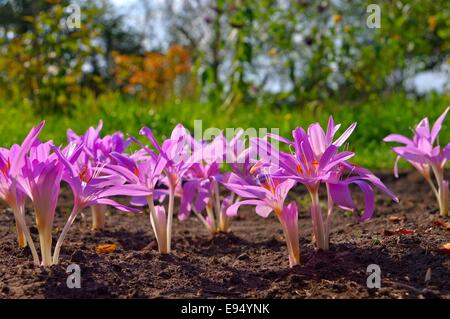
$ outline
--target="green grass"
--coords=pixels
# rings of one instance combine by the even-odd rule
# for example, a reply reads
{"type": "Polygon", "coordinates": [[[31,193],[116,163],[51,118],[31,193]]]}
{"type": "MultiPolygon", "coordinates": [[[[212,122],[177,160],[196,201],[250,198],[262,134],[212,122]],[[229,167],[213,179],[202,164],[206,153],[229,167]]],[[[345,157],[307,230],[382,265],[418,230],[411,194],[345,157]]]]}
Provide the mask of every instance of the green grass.
{"type": "MultiPolygon", "coordinates": [[[[67,128],[71,128],[80,134],[92,125],[96,125],[99,119],[103,119],[104,124],[103,134],[110,133],[116,130],[136,135],[142,126],[150,126],[161,139],[169,134],[174,125],[180,122],[193,131],[194,120],[203,119],[203,128],[213,127],[224,128],[278,128],[281,134],[289,137],[292,130],[299,125],[304,127],[313,122],[319,121],[322,125],[326,125],[329,114],[333,114],[336,122],[344,124],[342,130],[352,122],[357,121],[359,125],[349,140],[349,148],[356,152],[355,163],[371,168],[384,169],[391,168],[395,158],[387,144],[382,142],[383,137],[392,132],[411,135],[411,128],[423,117],[427,116],[433,122],[450,102],[450,97],[432,94],[418,101],[408,98],[404,95],[392,96],[382,101],[367,102],[361,105],[352,105],[330,102],[315,111],[308,108],[288,109],[272,109],[267,107],[243,106],[232,109],[220,109],[213,105],[189,102],[173,103],[157,106],[116,96],[94,100],[86,100],[69,114],[61,114],[35,115],[30,106],[11,101],[0,101],[0,145],[7,147],[14,143],[20,143],[32,125],[36,125],[42,119],[46,119],[46,125],[41,135],[42,140],[52,139],[58,144],[65,142],[67,128]]],[[[450,140],[450,117],[444,124],[440,139],[442,144],[450,140]]]]}

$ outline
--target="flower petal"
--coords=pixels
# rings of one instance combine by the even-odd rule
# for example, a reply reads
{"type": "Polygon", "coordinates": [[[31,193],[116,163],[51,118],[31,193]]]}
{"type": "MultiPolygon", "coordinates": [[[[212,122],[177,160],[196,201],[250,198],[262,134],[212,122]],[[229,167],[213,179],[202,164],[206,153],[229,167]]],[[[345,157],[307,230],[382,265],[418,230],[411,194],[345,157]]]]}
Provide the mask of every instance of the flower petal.
{"type": "Polygon", "coordinates": [[[235,203],[229,207],[228,208],[226,212],[226,215],[231,216],[237,216],[237,214],[238,210],[241,205],[266,205],[265,202],[264,202],[260,200],[243,200],[245,201],[240,201],[235,203]]]}
{"type": "Polygon", "coordinates": [[[266,219],[273,210],[273,208],[267,205],[260,204],[262,205],[256,205],[256,213],[262,217],[266,219]]]}
{"type": "Polygon", "coordinates": [[[108,189],[101,192],[98,196],[102,198],[106,197],[115,196],[147,196],[152,195],[152,191],[145,187],[140,185],[128,184],[126,185],[119,185],[113,186],[108,189]]]}
{"type": "Polygon", "coordinates": [[[352,123],[347,129],[333,144],[339,147],[343,145],[353,132],[357,125],[356,121],[355,123],[352,123]]]}
{"type": "Polygon", "coordinates": [[[402,143],[406,145],[413,145],[413,141],[410,139],[402,135],[398,134],[390,134],[383,139],[384,142],[395,142],[402,143]]]}
{"type": "Polygon", "coordinates": [[[450,107],[447,107],[442,115],[437,119],[432,128],[431,133],[431,143],[435,143],[434,142],[438,135],[441,129],[443,121],[444,121],[447,114],[450,109],[450,107]]]}
{"type": "Polygon", "coordinates": [[[95,204],[106,205],[111,206],[119,210],[124,212],[135,213],[140,213],[141,211],[137,209],[126,206],[115,201],[107,198],[101,198],[96,200],[91,204],[95,204]]]}
{"type": "Polygon", "coordinates": [[[365,221],[369,220],[372,216],[374,211],[374,193],[372,187],[368,184],[362,181],[354,181],[353,183],[357,184],[363,192],[365,200],[365,206],[364,213],[359,219],[359,221],[365,221]]]}
{"type": "Polygon", "coordinates": [[[335,203],[341,208],[347,210],[353,211],[355,209],[355,205],[352,199],[348,183],[329,183],[328,186],[329,191],[333,201],[335,203]]]}

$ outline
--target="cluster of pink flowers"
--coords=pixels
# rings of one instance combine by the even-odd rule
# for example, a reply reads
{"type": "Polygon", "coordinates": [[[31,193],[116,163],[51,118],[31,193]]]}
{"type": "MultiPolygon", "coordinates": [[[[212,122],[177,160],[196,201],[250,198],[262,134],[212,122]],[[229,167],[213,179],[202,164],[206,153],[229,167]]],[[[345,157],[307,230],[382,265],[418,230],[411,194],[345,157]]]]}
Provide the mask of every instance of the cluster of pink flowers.
{"type": "Polygon", "coordinates": [[[450,158],[450,143],[448,143],[442,148],[438,137],[444,121],[450,107],[447,107],[442,115],[436,121],[430,130],[429,118],[422,119],[415,129],[413,138],[411,139],[399,134],[392,134],[385,137],[384,142],[395,142],[403,144],[405,146],[396,146],[391,149],[397,154],[397,158],[394,169],[395,176],[398,176],[397,162],[401,158],[405,159],[414,167],[415,167],[430,185],[437,199],[441,216],[448,216],[449,208],[449,186],[448,182],[444,177],[444,169],[447,162],[450,158]],[[435,182],[433,181],[432,174],[435,178],[435,182]]]}
{"type": "MultiPolygon", "coordinates": [[[[30,247],[35,264],[47,267],[58,263],[61,248],[68,231],[79,214],[89,206],[92,211],[93,229],[105,228],[105,212],[107,206],[126,212],[139,212],[138,206],[148,206],[150,224],[153,229],[160,253],[171,253],[173,219],[175,212],[181,222],[194,215],[211,235],[230,231],[230,218],[237,215],[240,205],[254,205],[259,216],[268,217],[273,211],[282,226],[288,250],[290,267],[300,263],[298,223],[298,204],[294,201],[286,203],[290,191],[297,185],[303,185],[310,195],[311,203],[309,208],[313,227],[312,239],[317,249],[328,250],[333,213],[336,207],[354,212],[355,216],[362,221],[370,219],[374,211],[374,186],[396,201],[397,197],[370,171],[348,161],[356,154],[341,149],[357,126],[355,122],[336,139],[339,126],[330,117],[326,131],[317,123],[310,125],[307,130],[297,126],[292,133],[292,140],[273,134],[249,138],[247,147],[242,129],[229,140],[221,133],[211,141],[197,141],[180,123],[175,127],[170,137],[159,143],[150,129],[144,126],[139,133],[148,140],[147,146],[131,136],[127,138],[120,132],[101,137],[102,122],[95,128],[91,127],[81,137],[69,129],[67,147],[57,146],[51,141],[43,142],[37,137],[44,126],[43,122],[31,130],[21,145],[13,145],[10,149],[0,148],[0,196],[12,209],[15,218],[19,247],[30,247]],[[73,206],[72,211],[52,251],[53,221],[62,183],[68,184],[73,194],[73,206]],[[25,202],[28,198],[32,202],[40,243],[40,256],[36,249],[25,220],[25,202]],[[365,202],[362,215],[358,213],[349,188],[354,183],[363,193],[365,202]],[[319,191],[323,186],[326,196],[326,214],[322,213],[319,191]],[[275,148],[274,141],[286,144],[291,152],[284,152],[275,148]],[[118,196],[128,196],[130,204],[124,205],[113,199],[118,196]],[[138,144],[139,150],[131,154],[125,151],[131,143],[138,144]]],[[[448,108],[430,131],[427,118],[420,123],[413,141],[399,135],[390,135],[384,140],[404,143],[405,147],[395,147],[394,151],[412,163],[431,184],[438,199],[442,215],[448,214],[448,182],[444,180],[444,166],[450,154],[450,143],[442,150],[434,144],[448,108]],[[431,182],[430,171],[435,174],[438,187],[431,182]]]]}

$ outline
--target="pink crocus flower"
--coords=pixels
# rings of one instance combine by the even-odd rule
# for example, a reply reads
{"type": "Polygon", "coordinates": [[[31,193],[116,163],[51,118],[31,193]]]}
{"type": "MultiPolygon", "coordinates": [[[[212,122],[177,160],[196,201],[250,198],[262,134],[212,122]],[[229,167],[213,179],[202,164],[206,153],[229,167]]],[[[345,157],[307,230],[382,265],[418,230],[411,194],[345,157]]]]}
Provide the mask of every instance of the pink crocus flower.
{"type": "MultiPolygon", "coordinates": [[[[82,163],[79,165],[92,166],[97,166],[109,163],[114,159],[109,155],[113,152],[118,153],[123,153],[131,142],[129,139],[125,139],[123,134],[119,131],[101,138],[100,133],[103,127],[103,121],[100,120],[96,128],[90,126],[83,135],[79,136],[70,129],[67,132],[68,143],[74,143],[78,145],[83,145],[82,153],[78,156],[77,161],[82,163]]],[[[92,229],[97,230],[104,229],[106,221],[105,216],[107,205],[91,205],[92,217],[92,229]]]]}
{"type": "Polygon", "coordinates": [[[450,158],[450,142],[442,148],[438,141],[438,136],[450,107],[447,107],[443,113],[436,121],[430,130],[429,118],[425,118],[421,120],[414,131],[414,135],[412,139],[399,134],[390,134],[384,138],[384,142],[397,142],[405,145],[393,147],[392,150],[398,155],[394,167],[394,174],[398,178],[398,170],[397,163],[400,158],[406,159],[411,165],[417,169],[430,185],[438,201],[441,216],[448,216],[449,206],[449,186],[448,181],[444,179],[444,169],[447,162],[450,158]],[[431,171],[435,178],[435,182],[432,180],[431,171]]]}
{"type": "MultiPolygon", "coordinates": [[[[352,124],[339,138],[333,139],[341,125],[335,125],[332,117],[330,117],[326,133],[317,122],[309,126],[307,132],[298,126],[293,132],[293,141],[277,136],[269,136],[290,145],[293,149],[293,154],[282,152],[278,153],[279,158],[277,167],[272,167],[274,177],[294,180],[304,185],[310,194],[311,200],[311,205],[310,209],[313,227],[314,240],[318,249],[329,250],[329,237],[334,203],[344,209],[355,211],[356,208],[350,196],[349,184],[356,184],[363,191],[366,201],[366,211],[361,219],[366,220],[371,217],[374,209],[373,200],[373,190],[370,184],[374,185],[397,201],[395,195],[387,189],[379,179],[367,170],[357,167],[347,161],[354,156],[354,152],[338,152],[340,146],[344,144],[356,127],[356,123],[352,124]],[[324,223],[320,205],[319,188],[322,184],[326,185],[328,198],[328,212],[326,221],[324,223]]],[[[268,154],[276,152],[266,140],[258,139],[254,143],[255,147],[266,149],[268,154]]],[[[268,165],[263,161],[257,164],[258,168],[268,165]]]]}
{"type": "Polygon", "coordinates": [[[283,180],[274,178],[269,174],[260,174],[256,180],[257,186],[250,184],[242,178],[232,173],[224,186],[244,199],[229,206],[225,213],[230,216],[236,216],[240,205],[251,205],[256,207],[256,213],[266,219],[273,211],[282,225],[288,249],[290,265],[292,267],[300,263],[300,255],[298,233],[298,210],[296,204],[292,203],[286,206],[284,204],[286,198],[289,192],[296,183],[293,179],[283,180]]]}
{"type": "Polygon", "coordinates": [[[50,142],[45,143],[40,143],[32,148],[30,152],[30,156],[26,158],[25,163],[22,169],[22,176],[17,179],[27,195],[31,200],[33,205],[40,242],[42,265],[47,267],[52,265],[52,238],[53,222],[58,199],[60,191],[60,184],[63,172],[63,167],[55,154],[49,154],[50,146],[50,142]]]}
{"type": "Polygon", "coordinates": [[[228,142],[221,131],[211,142],[201,141],[193,141],[194,145],[194,150],[192,155],[188,161],[194,162],[183,177],[183,189],[179,215],[180,220],[186,219],[192,210],[198,218],[206,227],[211,234],[222,233],[228,232],[230,224],[228,215],[224,212],[234,199],[234,194],[221,198],[219,183],[227,179],[227,174],[221,173],[221,164],[227,159],[226,154],[228,142]],[[203,210],[206,210],[206,216],[201,215],[203,210]]]}
{"type": "MultiPolygon", "coordinates": [[[[159,156],[163,157],[166,162],[163,169],[164,177],[162,180],[168,187],[169,199],[167,214],[166,231],[166,248],[159,246],[160,253],[171,253],[172,226],[174,209],[174,202],[177,189],[179,189],[184,175],[192,165],[192,162],[188,160],[192,154],[193,138],[185,128],[179,123],[173,130],[170,137],[164,141],[162,145],[158,143],[152,132],[149,128],[145,127],[141,129],[140,134],[146,136],[156,151],[151,150],[134,139],[149,155],[155,159],[159,156]]],[[[150,202],[149,206],[153,204],[150,202]]]]}
{"type": "Polygon", "coordinates": [[[90,126],[83,135],[79,136],[72,130],[68,128],[67,135],[68,143],[74,143],[78,145],[83,145],[83,153],[80,155],[79,159],[85,162],[104,163],[108,163],[112,160],[109,155],[113,152],[119,153],[123,153],[127,148],[131,142],[129,139],[125,139],[122,132],[118,131],[110,135],[100,136],[100,133],[103,127],[103,121],[100,120],[96,128],[90,126]]]}
{"type": "Polygon", "coordinates": [[[10,149],[0,148],[0,197],[13,211],[15,218],[18,243],[20,248],[23,248],[27,246],[27,240],[25,234],[21,226],[20,216],[24,216],[25,212],[25,200],[26,196],[20,187],[14,186],[15,180],[10,174],[11,163],[11,159],[19,150],[19,145],[15,144],[10,149]],[[15,187],[15,194],[12,192],[15,187]]]}
{"type": "Polygon", "coordinates": [[[95,206],[111,206],[123,212],[139,212],[139,210],[124,205],[115,201],[110,197],[119,196],[148,196],[151,192],[146,188],[138,184],[125,184],[126,180],[112,170],[107,169],[106,164],[102,165],[98,164],[94,167],[85,165],[80,167],[75,159],[79,156],[82,145],[74,148],[72,145],[63,151],[53,146],[52,149],[57,156],[64,167],[64,171],[63,180],[68,183],[71,188],[73,194],[74,200],[72,211],[66,224],[58,240],[53,257],[53,263],[57,265],[61,247],[67,233],[79,213],[85,208],[95,206]]]}
{"type": "MultiPolygon", "coordinates": [[[[319,193],[319,186],[329,180],[332,175],[334,169],[339,165],[355,155],[351,152],[346,152],[338,153],[338,146],[331,143],[324,138],[325,134],[320,134],[323,132],[315,128],[318,126],[314,124],[308,129],[309,135],[302,128],[298,127],[293,131],[294,142],[282,138],[280,141],[289,143],[294,150],[293,154],[282,152],[278,153],[279,168],[275,175],[279,178],[291,180],[302,183],[307,189],[311,198],[311,205],[310,209],[313,227],[314,239],[317,247],[323,250],[328,250],[329,246],[320,206],[319,193]]],[[[253,144],[260,148],[266,149],[268,154],[275,152],[270,144],[266,140],[258,139],[253,144]]]]}
{"type": "Polygon", "coordinates": [[[145,188],[149,192],[144,196],[137,196],[133,197],[132,204],[142,206],[148,203],[150,214],[150,221],[158,244],[158,248],[161,253],[168,253],[169,251],[167,226],[166,213],[165,209],[161,206],[158,207],[154,205],[155,200],[158,200],[165,196],[167,192],[158,188],[159,180],[167,162],[166,158],[160,154],[159,155],[153,154],[151,156],[145,152],[145,154],[140,153],[133,156],[129,156],[124,154],[112,153],[111,155],[114,159],[117,165],[110,165],[109,169],[116,172],[125,178],[128,182],[145,188]]]}
{"type": "Polygon", "coordinates": [[[31,237],[24,217],[25,209],[24,210],[26,196],[24,191],[21,186],[16,182],[22,172],[21,170],[24,164],[25,158],[31,147],[36,140],[45,122],[41,122],[37,127],[33,127],[20,146],[16,144],[12,146],[9,150],[4,148],[0,149],[0,198],[4,200],[11,208],[14,214],[19,245],[21,248],[26,247],[28,243],[32,253],[35,264],[39,265],[39,257],[31,237]]]}
{"type": "MultiPolygon", "coordinates": [[[[189,216],[191,211],[193,211],[197,217],[206,227],[211,234],[214,234],[219,231],[219,225],[216,225],[220,218],[219,214],[221,213],[220,206],[220,199],[215,199],[216,194],[220,196],[218,189],[218,181],[221,177],[220,171],[218,163],[215,162],[211,164],[194,163],[190,168],[183,178],[182,189],[182,196],[180,206],[180,210],[178,216],[181,221],[186,220],[189,216]],[[205,218],[201,213],[205,209],[207,213],[205,218]],[[217,207],[219,207],[219,211],[217,211],[217,207]],[[216,210],[216,214],[214,214],[214,210],[216,210]]],[[[222,230],[226,233],[226,228],[222,230]]]]}
{"type": "Polygon", "coordinates": [[[289,261],[290,267],[300,264],[300,250],[299,243],[298,220],[298,208],[296,202],[292,202],[282,208],[283,210],[280,218],[279,218],[287,244],[289,255],[289,261]]]}

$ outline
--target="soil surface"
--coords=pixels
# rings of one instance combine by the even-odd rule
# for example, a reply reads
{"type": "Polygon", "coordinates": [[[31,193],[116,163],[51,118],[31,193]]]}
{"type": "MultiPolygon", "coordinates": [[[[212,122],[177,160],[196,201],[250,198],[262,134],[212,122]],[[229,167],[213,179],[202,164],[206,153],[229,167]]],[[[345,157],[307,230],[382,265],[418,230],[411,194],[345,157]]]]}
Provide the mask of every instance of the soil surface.
{"type": "MultiPolygon", "coordinates": [[[[147,213],[132,215],[115,212],[107,215],[107,230],[90,231],[90,212],[83,218],[79,217],[71,228],[61,252],[60,264],[44,270],[34,266],[29,248],[19,249],[16,242],[13,214],[3,203],[0,208],[0,298],[301,298],[450,298],[450,254],[438,250],[441,245],[450,241],[450,231],[436,221],[450,221],[439,217],[436,201],[429,187],[416,172],[404,173],[397,180],[389,173],[378,174],[400,198],[400,204],[396,204],[383,194],[376,194],[376,210],[374,218],[364,223],[357,223],[354,217],[341,211],[335,212],[329,252],[315,251],[311,241],[311,222],[307,208],[308,203],[301,188],[295,193],[300,206],[299,224],[301,251],[301,265],[292,269],[288,268],[288,256],[280,225],[274,216],[264,219],[255,214],[252,208],[243,205],[239,218],[232,220],[232,232],[211,238],[194,217],[183,223],[174,220],[173,255],[160,255],[157,250],[147,213]],[[81,289],[67,289],[67,266],[73,263],[79,264],[81,271],[81,289]],[[381,268],[381,289],[367,288],[367,266],[375,263],[381,268]],[[117,244],[116,251],[97,255],[95,247],[104,244],[117,244]]],[[[55,220],[54,238],[55,242],[70,212],[72,195],[66,189],[62,196],[55,220]]],[[[32,234],[38,247],[37,229],[31,226],[32,234]]],[[[362,204],[362,197],[359,191],[355,191],[356,202],[362,204]]],[[[29,225],[33,225],[30,209],[28,210],[29,225]]]]}

